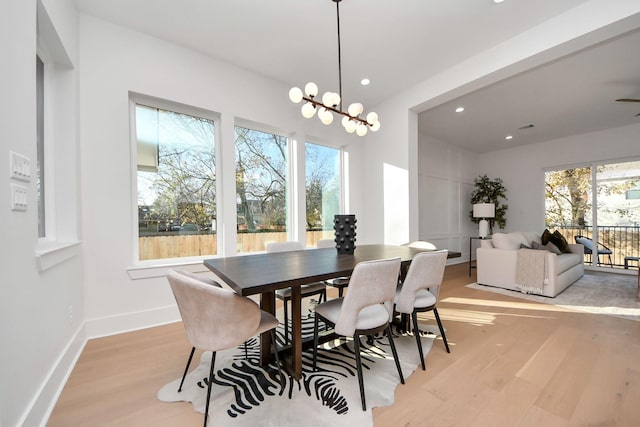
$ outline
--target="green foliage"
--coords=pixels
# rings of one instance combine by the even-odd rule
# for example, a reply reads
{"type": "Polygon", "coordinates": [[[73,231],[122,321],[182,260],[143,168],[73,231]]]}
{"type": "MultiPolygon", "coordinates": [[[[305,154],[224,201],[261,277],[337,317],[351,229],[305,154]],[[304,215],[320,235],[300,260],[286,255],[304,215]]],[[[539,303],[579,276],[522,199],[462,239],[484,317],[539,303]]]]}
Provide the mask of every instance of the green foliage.
{"type": "MultiPolygon", "coordinates": [[[[506,193],[506,189],[501,178],[491,179],[485,174],[476,178],[474,182],[475,188],[471,195],[471,204],[482,203],[492,203],[496,206],[495,213],[495,218],[489,220],[491,229],[496,225],[503,229],[506,225],[506,213],[508,208],[507,204],[501,203],[501,199],[507,200],[506,193]]],[[[473,217],[473,211],[471,210],[468,214],[472,222],[477,223],[482,219],[473,217]]]]}

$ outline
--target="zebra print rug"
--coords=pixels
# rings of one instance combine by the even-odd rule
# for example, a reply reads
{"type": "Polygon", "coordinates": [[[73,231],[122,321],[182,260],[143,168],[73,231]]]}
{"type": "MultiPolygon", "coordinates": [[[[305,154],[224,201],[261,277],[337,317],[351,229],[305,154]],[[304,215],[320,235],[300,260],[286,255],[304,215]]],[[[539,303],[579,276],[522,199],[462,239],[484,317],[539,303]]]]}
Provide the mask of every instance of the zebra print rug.
{"type": "MultiPolygon", "coordinates": [[[[216,369],[210,404],[210,426],[343,426],[356,427],[373,425],[371,407],[392,405],[399,380],[387,337],[375,338],[372,345],[361,339],[362,360],[367,410],[362,412],[352,340],[341,339],[324,345],[318,351],[318,371],[312,372],[312,350],[305,351],[303,355],[303,376],[299,382],[288,376],[284,388],[280,383],[277,370],[274,364],[264,368],[259,365],[259,342],[257,338],[249,339],[245,358],[245,346],[240,346],[233,350],[218,352],[216,359],[216,369]]],[[[181,393],[177,393],[180,377],[158,391],[158,398],[164,402],[190,401],[196,411],[204,413],[211,352],[204,352],[198,367],[188,374],[181,393]]],[[[401,363],[401,368],[406,379],[419,365],[418,350],[413,335],[393,335],[401,363]]],[[[422,325],[421,339],[425,355],[429,352],[437,332],[437,327],[422,325]]],[[[314,317],[310,313],[303,321],[303,333],[312,334],[314,317]]],[[[284,340],[284,333],[281,324],[277,331],[278,340],[284,340]]],[[[185,357],[189,354],[185,348],[185,357]]]]}

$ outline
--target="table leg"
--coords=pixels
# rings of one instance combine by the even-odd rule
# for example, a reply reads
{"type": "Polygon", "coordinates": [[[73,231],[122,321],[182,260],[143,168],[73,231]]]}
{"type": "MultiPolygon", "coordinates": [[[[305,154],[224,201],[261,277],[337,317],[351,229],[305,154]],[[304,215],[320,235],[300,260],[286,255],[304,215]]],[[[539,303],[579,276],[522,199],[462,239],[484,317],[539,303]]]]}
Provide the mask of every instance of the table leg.
{"type": "Polygon", "coordinates": [[[291,350],[292,358],[292,376],[297,380],[301,379],[302,375],[302,319],[301,296],[301,286],[292,286],[291,300],[292,310],[291,316],[292,322],[292,326],[291,330],[292,334],[291,350]]]}
{"type": "MultiPolygon", "coordinates": [[[[272,361],[271,346],[271,339],[269,331],[268,331],[261,334],[260,341],[260,359],[261,365],[265,366],[272,361]]],[[[261,309],[275,316],[276,312],[275,296],[275,292],[272,291],[261,294],[261,309]]]]}

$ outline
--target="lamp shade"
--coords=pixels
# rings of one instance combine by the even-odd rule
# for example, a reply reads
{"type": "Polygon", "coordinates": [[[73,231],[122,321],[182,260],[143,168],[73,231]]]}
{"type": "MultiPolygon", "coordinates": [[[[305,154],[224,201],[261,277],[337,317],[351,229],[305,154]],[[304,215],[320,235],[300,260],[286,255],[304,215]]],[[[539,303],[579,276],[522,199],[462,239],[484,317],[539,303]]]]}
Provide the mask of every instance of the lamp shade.
{"type": "Polygon", "coordinates": [[[495,204],[491,203],[479,203],[473,205],[473,218],[495,218],[495,204]]]}

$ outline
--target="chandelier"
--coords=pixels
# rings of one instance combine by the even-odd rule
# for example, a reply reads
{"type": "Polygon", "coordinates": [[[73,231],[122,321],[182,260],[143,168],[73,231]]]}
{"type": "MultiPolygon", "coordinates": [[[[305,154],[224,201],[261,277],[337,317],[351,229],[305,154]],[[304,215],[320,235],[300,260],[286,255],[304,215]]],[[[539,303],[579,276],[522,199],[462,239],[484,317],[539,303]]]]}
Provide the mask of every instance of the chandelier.
{"type": "Polygon", "coordinates": [[[337,23],[338,47],[338,66],[339,92],[325,92],[320,99],[316,99],[318,92],[318,88],[316,84],[312,82],[306,84],[303,92],[300,88],[296,87],[291,88],[289,92],[289,97],[291,101],[297,104],[304,100],[306,102],[302,105],[301,112],[304,117],[309,118],[313,117],[317,111],[318,117],[323,124],[328,125],[332,123],[334,118],[333,113],[343,116],[342,121],[342,125],[348,133],[355,133],[360,136],[366,135],[369,129],[376,132],[380,127],[380,123],[378,119],[378,115],[374,112],[369,112],[365,118],[361,117],[363,114],[364,108],[361,103],[353,103],[349,105],[346,112],[342,110],[342,84],[341,61],[340,24],[339,3],[343,0],[331,0],[336,3],[337,23]]]}

